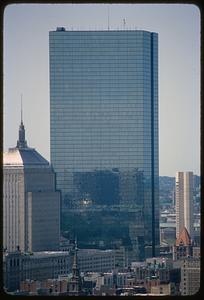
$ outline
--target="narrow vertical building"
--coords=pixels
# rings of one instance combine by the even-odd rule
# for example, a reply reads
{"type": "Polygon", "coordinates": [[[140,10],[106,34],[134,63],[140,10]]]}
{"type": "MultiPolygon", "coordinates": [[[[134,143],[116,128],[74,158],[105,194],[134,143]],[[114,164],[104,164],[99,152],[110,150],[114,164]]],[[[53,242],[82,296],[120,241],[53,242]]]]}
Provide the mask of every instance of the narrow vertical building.
{"type": "Polygon", "coordinates": [[[55,190],[55,174],[49,162],[42,157],[35,149],[28,147],[25,138],[25,131],[22,119],[19,129],[19,137],[16,148],[10,148],[8,152],[4,153],[3,158],[3,248],[9,252],[12,252],[18,249],[25,251],[57,250],[59,246],[60,226],[60,192],[55,190]]]}
{"type": "Polygon", "coordinates": [[[87,247],[103,244],[107,249],[114,240],[132,249],[133,253],[132,260],[142,259],[146,256],[155,256],[159,249],[159,219],[158,174],[159,170],[158,153],[158,33],[139,30],[79,31],[66,30],[61,26],[55,31],[51,31],[49,36],[50,64],[50,139],[51,161],[57,176],[57,187],[62,193],[62,206],[63,218],[73,221],[67,230],[72,230],[71,226],[80,220],[79,229],[81,224],[87,224],[89,230],[88,234],[77,233],[81,238],[80,243],[87,247]],[[96,223],[90,224],[90,218],[94,215],[96,223]],[[98,227],[98,237],[92,230],[98,227]],[[76,215],[85,210],[87,214],[76,215]],[[103,234],[105,228],[108,233],[103,234]]]}
{"type": "Polygon", "coordinates": [[[180,234],[184,227],[186,228],[191,237],[192,240],[193,238],[194,234],[194,228],[193,201],[193,172],[177,172],[176,175],[176,237],[178,238],[180,234]]]}

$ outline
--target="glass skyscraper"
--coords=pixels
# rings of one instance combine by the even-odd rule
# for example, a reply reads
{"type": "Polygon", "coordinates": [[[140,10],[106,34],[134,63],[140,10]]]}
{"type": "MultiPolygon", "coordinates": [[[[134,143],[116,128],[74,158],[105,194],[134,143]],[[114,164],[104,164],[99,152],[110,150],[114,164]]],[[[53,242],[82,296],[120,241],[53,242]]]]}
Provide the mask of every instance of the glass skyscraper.
{"type": "Polygon", "coordinates": [[[62,227],[75,232],[81,241],[82,245],[110,247],[114,242],[125,246],[131,254],[132,260],[157,255],[159,247],[158,150],[158,34],[140,30],[79,31],[69,31],[60,26],[56,31],[51,31],[49,35],[50,65],[50,133],[51,162],[57,175],[57,187],[62,193],[62,227]],[[84,228],[91,231],[83,243],[84,228]],[[80,221],[84,226],[79,226],[80,221]]]}

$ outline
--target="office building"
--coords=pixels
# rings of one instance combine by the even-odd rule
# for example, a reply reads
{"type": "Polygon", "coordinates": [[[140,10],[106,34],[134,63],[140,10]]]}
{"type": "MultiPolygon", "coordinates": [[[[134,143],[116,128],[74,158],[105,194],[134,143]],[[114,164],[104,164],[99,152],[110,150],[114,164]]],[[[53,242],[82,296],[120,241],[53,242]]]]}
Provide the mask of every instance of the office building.
{"type": "Polygon", "coordinates": [[[72,266],[72,257],[69,252],[61,251],[48,251],[28,253],[24,253],[20,251],[16,251],[11,253],[6,253],[3,258],[4,284],[4,288],[8,291],[14,291],[20,288],[20,283],[27,279],[32,280],[36,280],[40,281],[53,278],[57,279],[59,275],[66,275],[71,272],[72,266]]]}
{"type": "Polygon", "coordinates": [[[90,249],[79,249],[78,254],[78,264],[81,272],[105,272],[113,270],[115,267],[115,250],[111,249],[110,250],[90,249]]]}
{"type": "MultiPolygon", "coordinates": [[[[27,252],[22,252],[18,250],[14,252],[5,253],[3,257],[4,283],[4,287],[9,291],[14,291],[18,289],[21,281],[27,280],[25,279],[42,281],[47,279],[58,278],[59,275],[66,276],[72,272],[77,272],[76,277],[80,275],[78,269],[82,272],[105,272],[113,270],[115,267],[115,250],[84,249],[79,249],[77,255],[77,267],[76,264],[76,258],[73,251],[53,251],[27,252]]],[[[78,283],[78,278],[73,279],[78,283]]],[[[73,291],[75,291],[76,286],[74,286],[73,291]]]]}
{"type": "Polygon", "coordinates": [[[183,259],[181,266],[181,283],[180,287],[181,291],[181,295],[193,295],[197,293],[199,291],[200,287],[200,258],[194,258],[191,257],[183,259]]]}
{"type": "Polygon", "coordinates": [[[49,162],[42,157],[35,149],[28,147],[25,138],[25,130],[22,120],[19,129],[19,139],[15,148],[10,148],[8,152],[4,153],[3,158],[3,244],[4,250],[10,252],[14,251],[18,248],[23,251],[32,251],[55,250],[59,248],[60,222],[60,192],[55,190],[55,174],[49,162]]]}
{"type": "Polygon", "coordinates": [[[194,230],[193,226],[194,226],[193,204],[193,172],[177,172],[176,175],[176,237],[178,238],[180,234],[184,227],[186,228],[192,240],[194,237],[194,230]]]}
{"type": "Polygon", "coordinates": [[[82,232],[87,224],[86,234],[78,232],[80,247],[90,247],[95,242],[108,248],[115,239],[119,240],[131,250],[130,261],[156,255],[159,253],[158,154],[158,33],[138,30],[80,31],[73,31],[60,27],[55,31],[51,31],[49,35],[50,73],[50,136],[51,162],[57,175],[57,187],[62,193],[62,207],[63,217],[70,221],[75,212],[74,221],[70,223],[70,231],[76,229],[72,227],[75,222],[80,221],[78,228],[83,224],[82,232]],[[90,224],[90,218],[94,214],[96,223],[90,224]],[[76,216],[82,211],[86,211],[86,215],[76,216]],[[109,232],[103,234],[105,229],[109,232]]]}

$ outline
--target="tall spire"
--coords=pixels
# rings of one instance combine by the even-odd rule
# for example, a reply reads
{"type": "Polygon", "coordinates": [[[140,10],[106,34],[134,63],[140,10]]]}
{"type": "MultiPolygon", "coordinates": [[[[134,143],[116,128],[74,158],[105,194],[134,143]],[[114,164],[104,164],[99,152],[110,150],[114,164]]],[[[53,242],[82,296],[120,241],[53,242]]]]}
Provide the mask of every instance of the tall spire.
{"type": "Polygon", "coordinates": [[[73,261],[72,272],[72,277],[69,283],[69,295],[80,295],[82,291],[82,283],[80,273],[78,266],[77,255],[77,238],[75,238],[75,245],[73,261]]]}
{"type": "Polygon", "coordinates": [[[27,143],[25,139],[25,129],[23,123],[23,116],[22,101],[22,93],[21,95],[21,122],[19,128],[19,137],[17,143],[17,148],[27,148],[27,143]]]}
{"type": "Polygon", "coordinates": [[[21,95],[21,124],[23,124],[23,115],[22,102],[22,93],[21,95]]]}
{"type": "Polygon", "coordinates": [[[77,236],[75,239],[75,249],[73,262],[73,266],[72,268],[73,272],[73,276],[79,276],[78,264],[77,255],[78,248],[77,247],[77,236]]]}

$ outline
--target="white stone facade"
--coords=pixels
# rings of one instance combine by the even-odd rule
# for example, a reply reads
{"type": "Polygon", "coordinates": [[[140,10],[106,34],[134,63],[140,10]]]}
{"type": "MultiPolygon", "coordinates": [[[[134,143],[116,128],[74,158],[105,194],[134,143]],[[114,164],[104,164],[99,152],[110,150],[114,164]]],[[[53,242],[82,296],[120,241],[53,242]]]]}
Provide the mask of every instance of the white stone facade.
{"type": "Polygon", "coordinates": [[[42,157],[35,149],[28,147],[25,138],[25,129],[21,120],[19,131],[19,139],[15,148],[10,148],[9,151],[3,154],[3,247],[9,252],[16,251],[18,247],[22,251],[34,251],[55,250],[59,250],[60,224],[60,192],[55,189],[55,174],[49,162],[42,157]]]}
{"type": "Polygon", "coordinates": [[[194,223],[193,216],[193,172],[177,172],[176,175],[176,237],[178,238],[180,233],[183,229],[185,226],[190,236],[192,240],[194,235],[193,228],[193,221],[194,223]]]}

